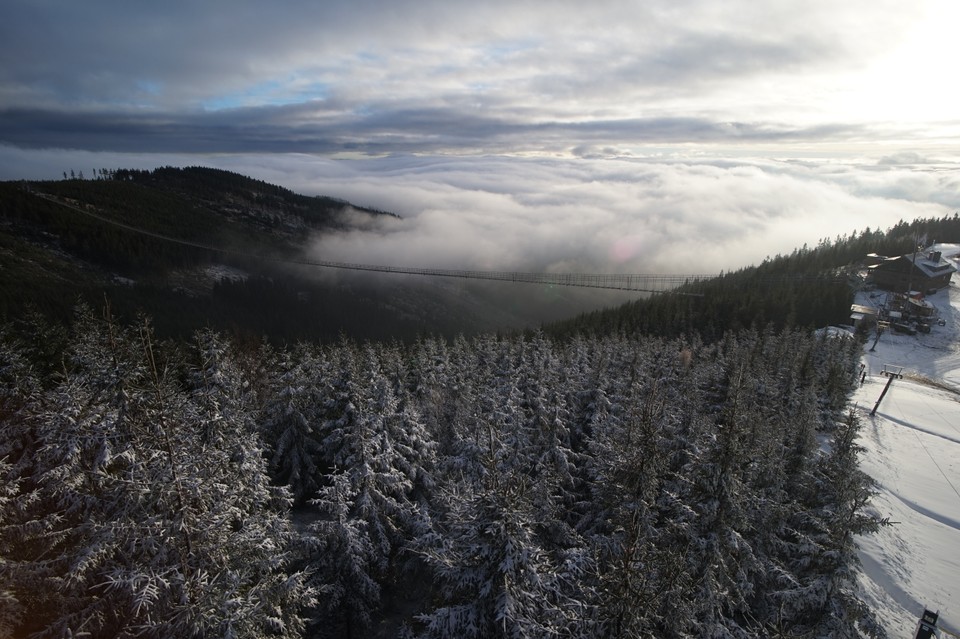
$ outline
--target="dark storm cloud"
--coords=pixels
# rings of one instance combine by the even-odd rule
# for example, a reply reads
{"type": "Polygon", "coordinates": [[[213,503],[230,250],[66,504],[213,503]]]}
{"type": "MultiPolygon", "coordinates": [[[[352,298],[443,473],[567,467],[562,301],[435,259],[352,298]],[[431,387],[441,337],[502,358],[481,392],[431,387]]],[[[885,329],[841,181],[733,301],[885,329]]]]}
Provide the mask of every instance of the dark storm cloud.
{"type": "Polygon", "coordinates": [[[431,152],[454,152],[460,149],[480,149],[490,152],[509,151],[518,146],[561,153],[579,147],[582,153],[612,139],[625,144],[744,141],[841,140],[862,135],[862,127],[833,125],[803,128],[734,122],[716,122],[701,118],[672,118],[666,117],[584,122],[528,122],[475,115],[448,108],[404,109],[374,112],[361,117],[350,114],[321,117],[327,106],[318,104],[240,109],[213,112],[167,113],[124,111],[77,111],[38,109],[0,109],[0,141],[24,148],[67,148],[106,151],[158,153],[332,153],[358,151],[369,154],[431,152]]]}
{"type": "Polygon", "coordinates": [[[335,144],[319,137],[316,131],[306,134],[289,126],[279,127],[268,119],[252,118],[240,113],[230,114],[217,113],[175,114],[123,112],[81,112],[54,110],[9,109],[0,112],[0,140],[25,148],[56,148],[127,152],[160,153],[169,152],[192,153],[270,152],[287,151],[322,152],[335,150],[335,144]]]}

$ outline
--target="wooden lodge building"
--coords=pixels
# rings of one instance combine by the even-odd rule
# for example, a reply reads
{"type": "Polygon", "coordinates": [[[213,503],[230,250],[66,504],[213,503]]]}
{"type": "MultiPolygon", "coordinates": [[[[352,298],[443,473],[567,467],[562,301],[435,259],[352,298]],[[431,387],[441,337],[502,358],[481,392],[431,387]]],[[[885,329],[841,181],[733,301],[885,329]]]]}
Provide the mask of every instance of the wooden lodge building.
{"type": "Polygon", "coordinates": [[[957,270],[953,265],[943,259],[940,250],[907,254],[897,257],[879,258],[874,265],[869,266],[869,279],[879,288],[898,292],[919,291],[924,293],[931,292],[947,287],[950,282],[952,274],[957,270]]]}

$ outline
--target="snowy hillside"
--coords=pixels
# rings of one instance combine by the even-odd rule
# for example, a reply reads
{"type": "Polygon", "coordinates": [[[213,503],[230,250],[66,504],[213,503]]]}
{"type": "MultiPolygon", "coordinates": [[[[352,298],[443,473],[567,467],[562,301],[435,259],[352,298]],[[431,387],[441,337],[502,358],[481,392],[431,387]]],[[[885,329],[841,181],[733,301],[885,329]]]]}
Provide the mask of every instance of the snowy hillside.
{"type": "MultiPolygon", "coordinates": [[[[872,352],[873,339],[868,340],[863,359],[867,374],[865,382],[855,396],[863,418],[861,443],[866,449],[862,457],[862,469],[877,481],[878,494],[873,500],[874,510],[895,523],[876,534],[859,539],[864,573],[860,579],[868,602],[877,612],[891,638],[914,637],[916,622],[925,607],[940,611],[940,627],[948,633],[960,635],[960,288],[955,281],[950,287],[928,298],[937,308],[945,326],[934,325],[930,334],[902,335],[890,331],[882,335],[872,352]],[[895,380],[873,417],[869,416],[888,379],[881,374],[884,369],[903,367],[904,378],[895,380]]],[[[960,249],[959,245],[943,245],[944,256],[955,256],[960,249]]],[[[859,303],[878,305],[883,299],[865,297],[859,303]]]]}

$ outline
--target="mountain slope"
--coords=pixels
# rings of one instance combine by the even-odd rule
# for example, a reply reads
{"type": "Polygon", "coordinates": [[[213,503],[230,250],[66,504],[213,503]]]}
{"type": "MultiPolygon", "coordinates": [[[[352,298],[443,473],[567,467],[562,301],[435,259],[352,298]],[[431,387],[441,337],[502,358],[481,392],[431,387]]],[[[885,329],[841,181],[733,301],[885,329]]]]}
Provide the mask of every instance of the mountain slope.
{"type": "Polygon", "coordinates": [[[960,241],[960,214],[948,217],[901,222],[886,231],[868,229],[832,240],[824,239],[816,247],[795,249],[790,255],[778,255],[757,266],[751,266],[710,279],[687,284],[678,290],[682,295],[659,295],[613,308],[589,313],[546,327],[554,336],[567,336],[579,333],[603,335],[617,332],[675,336],[698,334],[708,340],[719,339],[725,332],[752,326],[798,326],[811,328],[847,323],[854,291],[864,283],[862,276],[864,258],[870,253],[900,255],[913,251],[919,238],[940,238],[945,241],[960,241]]]}
{"type": "Polygon", "coordinates": [[[302,196],[274,185],[216,168],[164,168],[148,171],[98,169],[99,179],[0,183],[0,259],[4,280],[0,293],[0,321],[17,318],[28,305],[61,320],[69,316],[78,298],[100,307],[106,299],[118,315],[131,319],[141,312],[152,317],[159,335],[180,337],[206,325],[258,338],[264,335],[281,342],[309,339],[333,340],[344,334],[361,339],[413,339],[422,334],[453,334],[526,328],[584,311],[584,295],[569,291],[504,283],[464,282],[412,276],[361,274],[294,264],[307,256],[306,247],[319,234],[345,231],[393,214],[354,206],[334,198],[302,196]]]}
{"type": "MultiPolygon", "coordinates": [[[[206,169],[159,169],[154,172],[114,172],[115,179],[0,184],[0,260],[5,280],[0,297],[0,318],[9,319],[18,315],[27,304],[58,317],[69,313],[77,298],[93,298],[99,305],[105,296],[122,312],[133,314],[141,310],[153,315],[158,325],[175,334],[205,325],[214,307],[244,323],[243,319],[254,306],[252,300],[223,304],[216,303],[214,292],[224,272],[234,273],[233,284],[239,286],[252,279],[276,285],[281,297],[297,297],[301,287],[277,265],[248,255],[279,259],[297,255],[311,233],[345,226],[343,213],[350,205],[327,198],[306,198],[236,174],[206,169]],[[220,247],[227,251],[206,251],[190,244],[220,247]]],[[[357,313],[367,313],[366,304],[359,303],[357,313]]],[[[361,210],[361,214],[374,216],[381,213],[361,210]]],[[[269,328],[253,325],[250,330],[269,328]]]]}

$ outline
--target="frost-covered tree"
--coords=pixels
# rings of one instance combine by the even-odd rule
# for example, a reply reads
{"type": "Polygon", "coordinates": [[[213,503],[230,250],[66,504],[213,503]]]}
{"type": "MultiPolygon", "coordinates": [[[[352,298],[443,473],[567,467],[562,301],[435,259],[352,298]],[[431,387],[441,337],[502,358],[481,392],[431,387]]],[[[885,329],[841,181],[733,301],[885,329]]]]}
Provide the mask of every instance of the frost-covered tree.
{"type": "Polygon", "coordinates": [[[499,637],[590,636],[600,631],[595,612],[579,599],[571,596],[568,585],[577,578],[577,565],[556,565],[536,531],[536,511],[531,501],[530,478],[490,474],[486,487],[466,486],[464,492],[447,495],[445,515],[436,532],[422,540],[424,556],[437,577],[443,605],[419,617],[424,637],[499,637]]]}
{"type": "Polygon", "coordinates": [[[427,422],[427,426],[437,444],[438,454],[437,473],[448,482],[477,480],[484,472],[481,460],[483,448],[479,414],[486,406],[489,410],[490,397],[487,393],[492,373],[493,350],[490,339],[484,337],[470,342],[460,336],[451,346],[448,359],[440,375],[442,394],[438,399],[447,409],[438,416],[439,422],[427,422]]]}
{"type": "Polygon", "coordinates": [[[675,618],[690,616],[685,608],[687,573],[683,558],[693,514],[679,493],[686,487],[670,477],[670,449],[675,427],[682,411],[668,409],[672,368],[665,361],[668,355],[632,348],[628,359],[618,362],[630,366],[619,375],[624,383],[610,385],[611,396],[599,395],[607,405],[604,410],[606,417],[591,429],[591,476],[596,512],[590,534],[600,565],[601,612],[610,633],[620,636],[661,636],[676,623],[675,618]]]}
{"type": "Polygon", "coordinates": [[[886,523],[867,513],[865,507],[873,492],[873,481],[858,468],[858,457],[863,448],[856,441],[860,426],[858,416],[851,410],[834,432],[830,450],[817,464],[815,489],[808,495],[812,502],[796,515],[797,529],[802,533],[803,552],[792,567],[796,578],[774,594],[779,606],[779,620],[789,620],[797,630],[820,636],[848,638],[865,636],[884,637],[885,633],[872,613],[858,597],[854,568],[859,564],[854,536],[873,532],[886,523]]]}
{"type": "Polygon", "coordinates": [[[568,382],[564,367],[551,343],[538,333],[524,345],[514,376],[519,394],[520,418],[519,428],[523,431],[527,448],[524,452],[524,470],[534,481],[536,494],[535,499],[543,510],[544,522],[552,527],[558,543],[562,543],[561,538],[569,535],[568,526],[555,507],[561,508],[564,512],[576,502],[576,474],[574,470],[578,460],[572,448],[571,411],[568,405],[566,389],[568,382]]]}
{"type": "MultiPolygon", "coordinates": [[[[411,390],[407,371],[403,364],[401,352],[397,349],[384,349],[382,365],[383,374],[395,401],[385,404],[382,400],[379,404],[392,406],[393,410],[385,414],[384,424],[393,452],[391,464],[409,479],[409,489],[405,495],[408,500],[422,508],[427,508],[436,484],[435,477],[438,445],[431,435],[415,396],[415,391],[411,390]]],[[[407,522],[415,527],[417,523],[407,522]]]]}
{"type": "Polygon", "coordinates": [[[314,581],[323,592],[341,593],[327,601],[319,611],[320,618],[350,628],[364,625],[378,604],[379,590],[364,585],[396,574],[397,557],[413,534],[425,525],[422,507],[414,502],[415,485],[426,491],[429,447],[418,439],[420,427],[412,407],[403,407],[395,392],[400,384],[385,371],[383,350],[370,345],[360,349],[342,343],[338,349],[330,395],[324,407],[323,446],[326,464],[334,470],[324,479],[327,485],[315,503],[324,515],[316,527],[318,551],[313,555],[314,581]],[[323,550],[332,544],[348,554],[346,566],[323,550]],[[343,570],[351,575],[349,583],[340,581],[343,570]]]}
{"type": "MultiPolygon", "coordinates": [[[[25,423],[23,409],[35,396],[39,389],[39,381],[20,344],[4,329],[0,329],[0,428],[4,434],[0,441],[0,548],[12,549],[24,546],[29,536],[29,529],[22,517],[24,507],[29,503],[31,492],[24,485],[22,476],[29,473],[36,442],[31,428],[25,423]]],[[[25,593],[15,591],[14,587],[29,577],[30,570],[24,559],[6,551],[0,552],[0,636],[12,636],[22,620],[24,606],[20,600],[25,593]]]]}
{"type": "Polygon", "coordinates": [[[750,637],[738,619],[748,611],[748,601],[753,594],[754,579],[758,573],[757,560],[748,536],[750,500],[753,496],[745,486],[742,463],[747,459],[747,435],[749,422],[756,417],[745,408],[744,369],[736,363],[724,373],[726,398],[715,426],[716,434],[705,448],[697,472],[692,506],[698,514],[694,542],[690,555],[691,573],[702,575],[698,592],[698,609],[695,626],[700,637],[750,637]]]}
{"type": "Polygon", "coordinates": [[[321,430],[324,393],[327,389],[326,371],[316,350],[302,344],[291,351],[283,351],[268,383],[269,395],[262,413],[261,428],[269,444],[271,474],[276,482],[289,486],[296,506],[300,506],[315,495],[322,485],[325,470],[321,430]]]}
{"type": "Polygon", "coordinates": [[[296,636],[304,630],[303,614],[313,617],[309,635],[367,637],[386,616],[425,636],[534,637],[850,636],[878,631],[851,588],[852,532],[871,530],[876,523],[863,513],[870,485],[856,468],[855,422],[835,419],[851,387],[856,345],[797,332],[739,331],[713,343],[618,336],[552,341],[540,334],[421,341],[409,346],[351,343],[242,351],[212,331],[200,331],[191,343],[157,345],[147,325],[127,328],[82,309],[67,340],[0,339],[0,627],[15,635],[296,636]],[[300,534],[290,529],[291,490],[299,506],[300,534]],[[421,607],[398,620],[398,596],[421,607]]]}
{"type": "Polygon", "coordinates": [[[477,343],[477,367],[473,378],[479,399],[471,427],[455,454],[460,458],[440,500],[433,533],[419,539],[418,548],[437,577],[443,605],[419,618],[426,636],[482,636],[507,637],[548,636],[555,633],[583,636],[597,627],[595,612],[577,581],[589,571],[590,555],[573,544],[558,545],[553,525],[557,522],[555,468],[549,458],[548,432],[541,432],[541,405],[543,393],[535,388],[533,369],[527,370],[521,344],[485,339],[477,343]]]}
{"type": "Polygon", "coordinates": [[[319,595],[312,622],[312,633],[322,637],[364,637],[373,622],[373,616],[380,607],[381,588],[378,579],[382,558],[370,539],[367,523],[356,516],[358,495],[357,488],[346,474],[338,473],[329,478],[330,483],[322,489],[313,502],[322,514],[322,519],[311,526],[311,532],[305,539],[308,549],[312,576],[311,580],[316,586],[319,595]]]}
{"type": "Polygon", "coordinates": [[[181,483],[198,511],[198,528],[195,537],[211,551],[220,550],[211,567],[217,571],[215,585],[206,595],[207,612],[218,634],[244,636],[279,634],[296,636],[302,628],[299,609],[304,593],[304,576],[288,570],[297,553],[298,538],[291,530],[287,515],[291,502],[288,491],[270,484],[259,434],[249,402],[248,386],[227,342],[211,331],[202,331],[196,335],[194,383],[190,391],[191,408],[186,427],[199,434],[198,456],[181,461],[188,473],[181,483]]]}
{"type": "Polygon", "coordinates": [[[447,454],[452,447],[455,438],[451,431],[451,425],[457,421],[453,416],[457,407],[455,396],[457,383],[455,377],[458,371],[454,369],[451,360],[450,349],[444,341],[437,339],[424,339],[416,344],[411,355],[413,363],[408,374],[408,388],[419,410],[426,427],[431,430],[431,438],[438,442],[438,453],[447,454]]]}
{"type": "Polygon", "coordinates": [[[384,571],[401,537],[400,530],[409,511],[408,495],[412,489],[410,478],[399,469],[397,452],[390,437],[388,421],[396,412],[396,400],[390,384],[380,370],[378,353],[371,347],[367,347],[362,354],[346,347],[341,353],[340,369],[333,385],[332,396],[326,407],[327,419],[323,428],[323,446],[335,473],[343,473],[356,495],[354,511],[350,515],[362,519],[367,529],[367,534],[377,553],[376,569],[384,571]]]}
{"type": "Polygon", "coordinates": [[[252,431],[227,360],[213,336],[200,336],[203,374],[191,375],[181,361],[158,350],[147,327],[129,331],[81,310],[63,376],[23,411],[34,440],[30,463],[19,467],[13,500],[17,502],[13,520],[3,531],[8,553],[19,560],[11,591],[24,608],[17,634],[45,636],[233,636],[242,637],[297,636],[303,627],[297,611],[310,598],[300,576],[286,570],[294,542],[284,515],[286,496],[269,486],[256,438],[248,436],[252,431]],[[195,378],[189,388],[180,384],[188,377],[195,378]]]}

